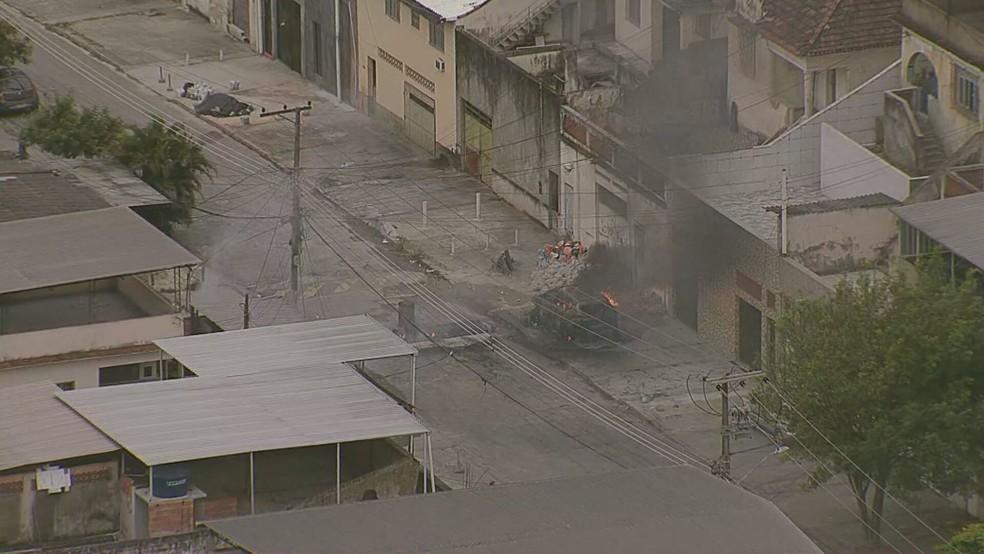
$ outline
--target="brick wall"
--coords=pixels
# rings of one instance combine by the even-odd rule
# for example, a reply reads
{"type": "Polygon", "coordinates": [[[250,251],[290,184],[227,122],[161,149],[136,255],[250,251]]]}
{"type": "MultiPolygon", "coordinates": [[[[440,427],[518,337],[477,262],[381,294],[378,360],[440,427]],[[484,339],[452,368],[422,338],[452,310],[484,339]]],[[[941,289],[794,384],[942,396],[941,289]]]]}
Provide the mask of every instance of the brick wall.
{"type": "Polygon", "coordinates": [[[159,537],[165,535],[188,533],[194,529],[194,502],[190,497],[171,500],[155,500],[149,507],[148,514],[149,522],[148,529],[151,537],[159,537]]]}

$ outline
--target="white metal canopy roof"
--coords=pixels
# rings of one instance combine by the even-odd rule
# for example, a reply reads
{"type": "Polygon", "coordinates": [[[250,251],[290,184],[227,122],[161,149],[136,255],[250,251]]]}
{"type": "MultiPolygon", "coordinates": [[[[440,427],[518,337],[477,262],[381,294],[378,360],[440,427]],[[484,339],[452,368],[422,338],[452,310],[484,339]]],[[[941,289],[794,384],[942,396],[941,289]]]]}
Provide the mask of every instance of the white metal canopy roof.
{"type": "Polygon", "coordinates": [[[984,268],[984,234],[981,230],[981,223],[984,216],[984,193],[973,193],[954,197],[897,207],[891,210],[902,220],[921,231],[950,251],[980,268],[984,268]]]}
{"type": "Polygon", "coordinates": [[[317,366],[228,377],[197,377],[60,392],[58,398],[148,466],[243,453],[367,440],[426,433],[427,429],[414,417],[348,366],[341,364],[322,363],[317,366]]]}
{"type": "Polygon", "coordinates": [[[45,381],[0,389],[0,471],[27,465],[47,463],[72,458],[115,451],[121,448],[57,399],[56,394],[60,389],[52,383],[45,381]]]}
{"type": "Polygon", "coordinates": [[[3,222],[0,226],[0,294],[173,268],[198,264],[199,259],[126,207],[117,207],[3,222]]]}
{"type": "Polygon", "coordinates": [[[377,321],[366,315],[346,317],[158,340],[153,343],[200,377],[241,375],[257,372],[279,371],[298,367],[320,367],[327,363],[340,363],[396,357],[416,354],[417,350],[377,321]]]}

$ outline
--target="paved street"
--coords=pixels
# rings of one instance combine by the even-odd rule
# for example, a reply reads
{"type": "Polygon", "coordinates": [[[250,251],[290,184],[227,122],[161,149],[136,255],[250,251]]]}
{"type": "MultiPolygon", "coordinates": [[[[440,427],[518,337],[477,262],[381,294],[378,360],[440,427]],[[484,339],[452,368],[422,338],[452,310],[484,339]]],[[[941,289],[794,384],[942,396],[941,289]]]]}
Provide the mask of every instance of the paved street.
{"type": "MultiPolygon", "coordinates": [[[[36,19],[17,17],[17,22],[39,38],[29,72],[48,98],[69,93],[82,104],[105,107],[130,123],[143,123],[152,114],[183,123],[205,143],[217,171],[203,190],[202,213],[176,237],[205,260],[204,276],[192,299],[201,312],[228,329],[242,326],[242,296],[250,292],[253,326],[366,312],[395,328],[396,316],[387,302],[416,297],[418,321],[426,332],[448,325],[450,315],[467,319],[488,318],[519,357],[546,372],[524,371],[480,346],[456,351],[457,362],[435,348],[424,352],[419,361],[418,401],[420,418],[435,432],[435,455],[441,479],[453,486],[513,482],[674,463],[672,451],[686,451],[708,460],[719,455],[719,419],[712,414],[720,403],[709,389],[706,403],[699,377],[728,370],[729,363],[698,344],[693,332],[669,317],[639,321],[639,335],[620,352],[582,353],[561,345],[545,345],[523,329],[534,253],[551,235],[460,172],[435,166],[423,153],[274,61],[256,55],[167,0],[108,1],[4,0],[0,6],[7,16],[12,5],[36,19]],[[314,108],[304,122],[302,161],[305,215],[327,240],[306,232],[302,298],[295,304],[288,296],[290,183],[282,168],[291,160],[292,125],[276,118],[205,120],[191,114],[188,103],[158,81],[162,69],[172,76],[172,88],[185,81],[206,82],[223,91],[232,79],[242,82],[239,98],[270,109],[312,101],[314,108]],[[507,246],[521,262],[520,271],[506,278],[489,272],[493,257],[507,246]],[[660,439],[660,446],[642,446],[633,428],[660,439]],[[475,218],[475,192],[482,193],[481,217],[475,218]],[[423,225],[422,203],[428,202],[428,225],[423,225]],[[578,405],[599,406],[589,414],[578,405]],[[424,300],[431,291],[436,307],[424,300]]],[[[733,475],[749,488],[772,500],[828,552],[860,552],[861,529],[849,510],[854,504],[842,482],[823,490],[802,490],[804,470],[771,454],[772,446],[755,434],[737,442],[733,475]]],[[[409,387],[406,368],[379,362],[368,370],[404,395],[409,387]]],[[[902,531],[931,545],[935,539],[889,506],[902,531]]],[[[948,518],[933,502],[919,505],[919,513],[948,518]]]]}

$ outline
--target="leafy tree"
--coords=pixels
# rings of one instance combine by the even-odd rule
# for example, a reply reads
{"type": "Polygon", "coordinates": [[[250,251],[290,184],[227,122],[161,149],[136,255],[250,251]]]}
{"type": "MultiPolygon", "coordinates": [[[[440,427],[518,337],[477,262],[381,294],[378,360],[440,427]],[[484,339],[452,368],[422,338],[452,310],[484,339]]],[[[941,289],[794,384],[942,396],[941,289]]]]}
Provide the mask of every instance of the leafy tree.
{"type": "Polygon", "coordinates": [[[196,196],[200,190],[203,177],[212,175],[212,167],[199,145],[190,140],[181,124],[166,125],[157,118],[145,127],[136,129],[123,140],[118,159],[133,170],[145,181],[171,200],[172,204],[168,220],[187,225],[196,203],[196,196]]]}
{"type": "Polygon", "coordinates": [[[26,63],[30,62],[31,46],[29,40],[21,35],[13,25],[6,21],[0,21],[0,65],[9,66],[19,62],[26,63]]]}
{"type": "Polygon", "coordinates": [[[944,554],[984,554],[984,523],[976,523],[965,526],[960,532],[956,533],[946,545],[939,547],[938,551],[944,554]]]}
{"type": "Polygon", "coordinates": [[[196,203],[196,196],[200,191],[202,178],[211,175],[212,167],[200,147],[191,140],[180,123],[168,126],[156,118],[142,128],[128,126],[104,109],[85,108],[80,110],[71,97],[60,97],[33,116],[20,135],[23,140],[53,154],[69,158],[88,158],[113,157],[170,200],[172,204],[155,217],[166,231],[170,231],[174,223],[187,224],[196,203]]]}
{"type": "MultiPolygon", "coordinates": [[[[795,438],[790,446],[802,455],[807,448],[833,472],[846,474],[867,533],[873,540],[879,532],[886,494],[870,480],[901,493],[923,490],[928,484],[946,492],[969,491],[984,468],[984,302],[978,293],[976,278],[952,283],[940,255],[919,262],[917,278],[907,278],[902,272],[878,281],[863,279],[854,284],[842,283],[830,297],[794,303],[785,310],[778,324],[782,339],[777,366],[769,371],[771,382],[802,416],[790,415],[787,422],[795,438]],[[838,447],[846,457],[821,436],[817,428],[838,447]]],[[[765,384],[762,399],[780,404],[770,387],[765,384]]],[[[813,476],[818,483],[832,476],[820,467],[813,476]]]]}
{"type": "Polygon", "coordinates": [[[71,97],[58,97],[53,104],[44,107],[31,117],[21,134],[21,138],[28,144],[36,145],[48,152],[67,158],[93,158],[113,155],[118,151],[126,129],[122,121],[103,109],[85,108],[80,111],[71,97]]]}

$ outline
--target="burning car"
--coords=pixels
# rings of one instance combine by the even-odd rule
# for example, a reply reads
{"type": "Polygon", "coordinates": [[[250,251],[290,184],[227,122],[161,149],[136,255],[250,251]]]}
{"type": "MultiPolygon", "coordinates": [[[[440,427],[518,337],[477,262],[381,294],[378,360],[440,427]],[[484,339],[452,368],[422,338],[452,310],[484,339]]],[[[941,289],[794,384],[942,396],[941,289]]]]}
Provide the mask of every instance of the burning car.
{"type": "Polygon", "coordinates": [[[619,329],[618,301],[611,290],[606,289],[595,295],[581,291],[574,287],[562,287],[539,294],[534,299],[534,305],[528,316],[528,322],[531,327],[542,329],[555,335],[559,340],[571,343],[581,348],[596,349],[612,347],[622,340],[623,335],[619,329]]]}

